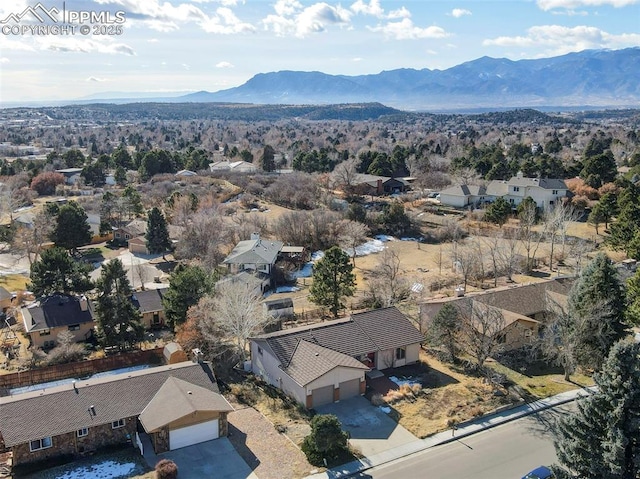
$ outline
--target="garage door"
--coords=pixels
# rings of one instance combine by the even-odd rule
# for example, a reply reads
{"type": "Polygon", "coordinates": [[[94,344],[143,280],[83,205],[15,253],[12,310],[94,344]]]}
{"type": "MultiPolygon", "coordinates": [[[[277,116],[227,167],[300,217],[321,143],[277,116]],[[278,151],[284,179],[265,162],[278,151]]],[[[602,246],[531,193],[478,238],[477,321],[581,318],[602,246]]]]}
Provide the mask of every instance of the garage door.
{"type": "Polygon", "coordinates": [[[351,380],[340,383],[339,388],[340,386],[340,399],[342,400],[350,398],[356,396],[360,394],[360,381],[357,377],[356,379],[351,380]]]}
{"type": "Polygon", "coordinates": [[[327,404],[333,403],[333,397],[334,389],[333,385],[323,387],[319,388],[313,390],[312,403],[312,407],[316,407],[321,406],[327,404]]]}
{"type": "Polygon", "coordinates": [[[173,430],[170,430],[170,450],[173,450],[199,443],[219,438],[218,419],[209,421],[173,430]]]}

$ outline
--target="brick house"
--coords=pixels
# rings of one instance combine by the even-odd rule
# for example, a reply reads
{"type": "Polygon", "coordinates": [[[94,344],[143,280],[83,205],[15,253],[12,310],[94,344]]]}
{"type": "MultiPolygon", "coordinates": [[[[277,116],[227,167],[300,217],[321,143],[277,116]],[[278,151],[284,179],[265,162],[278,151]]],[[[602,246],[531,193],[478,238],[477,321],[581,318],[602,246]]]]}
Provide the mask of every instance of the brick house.
{"type": "Polygon", "coordinates": [[[58,335],[65,330],[72,333],[76,342],[84,341],[90,338],[93,334],[95,324],[94,317],[93,304],[85,296],[79,297],[61,293],[57,293],[21,309],[25,333],[30,337],[32,347],[48,349],[54,347],[58,342],[58,335]]]}
{"type": "Polygon", "coordinates": [[[81,380],[73,383],[0,398],[0,440],[12,452],[12,464],[16,466],[40,462],[50,459],[64,457],[79,457],[109,446],[136,444],[140,434],[148,434],[156,454],[225,436],[228,430],[227,415],[234,408],[220,395],[210,364],[205,362],[184,362],[176,364],[123,373],[97,379],[81,380]]]}

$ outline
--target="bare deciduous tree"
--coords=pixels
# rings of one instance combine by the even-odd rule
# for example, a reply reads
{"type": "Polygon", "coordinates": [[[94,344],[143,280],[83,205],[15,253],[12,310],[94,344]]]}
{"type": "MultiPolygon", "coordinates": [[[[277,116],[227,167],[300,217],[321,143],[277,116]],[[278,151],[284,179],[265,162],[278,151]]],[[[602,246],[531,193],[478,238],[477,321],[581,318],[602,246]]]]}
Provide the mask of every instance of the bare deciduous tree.
{"type": "Polygon", "coordinates": [[[478,368],[482,368],[487,359],[502,350],[504,338],[503,334],[506,324],[505,318],[499,309],[471,300],[461,302],[458,306],[461,332],[460,337],[462,349],[472,356],[478,368]]]}
{"type": "Polygon", "coordinates": [[[381,253],[379,261],[374,270],[368,287],[367,295],[370,301],[378,307],[386,307],[391,306],[404,299],[409,295],[410,289],[408,281],[404,278],[400,276],[401,271],[400,258],[397,252],[387,248],[381,253]]]}
{"type": "Polygon", "coordinates": [[[518,251],[518,236],[516,232],[512,230],[506,230],[502,232],[502,240],[500,246],[498,247],[497,254],[501,270],[509,282],[513,281],[513,275],[520,272],[519,256],[518,251]]]}
{"type": "Polygon", "coordinates": [[[227,243],[230,233],[230,229],[228,225],[224,220],[220,211],[216,206],[211,208],[203,209],[192,215],[191,220],[183,232],[175,253],[176,257],[180,259],[198,259],[206,266],[213,268],[219,263],[223,256],[220,250],[220,246],[227,243]]]}
{"type": "Polygon", "coordinates": [[[336,166],[331,174],[330,181],[331,188],[341,188],[347,196],[351,196],[354,192],[354,188],[358,174],[358,169],[361,162],[358,158],[349,158],[336,166]]]}
{"type": "Polygon", "coordinates": [[[205,339],[216,342],[226,342],[235,345],[241,358],[246,359],[248,341],[250,337],[263,331],[266,326],[276,321],[264,308],[262,304],[262,297],[253,292],[231,281],[223,281],[216,284],[214,296],[206,296],[201,299],[196,308],[201,318],[200,328],[205,339]]]}
{"type": "Polygon", "coordinates": [[[540,244],[544,236],[543,232],[538,231],[536,225],[538,221],[536,209],[534,206],[530,206],[523,208],[519,215],[520,222],[519,229],[519,237],[524,249],[526,253],[526,261],[525,268],[529,272],[534,268],[536,254],[540,244]]]}
{"type": "Polygon", "coordinates": [[[367,237],[370,232],[368,227],[362,223],[356,221],[346,220],[342,220],[338,226],[340,232],[339,235],[339,245],[345,249],[351,254],[354,268],[356,265],[357,247],[366,241],[367,237]]]}
{"type": "Polygon", "coordinates": [[[15,249],[23,254],[28,260],[30,266],[37,261],[45,243],[50,241],[50,236],[55,226],[55,219],[50,215],[40,210],[33,218],[32,227],[23,226],[19,227],[14,238],[13,245],[15,249]]]}

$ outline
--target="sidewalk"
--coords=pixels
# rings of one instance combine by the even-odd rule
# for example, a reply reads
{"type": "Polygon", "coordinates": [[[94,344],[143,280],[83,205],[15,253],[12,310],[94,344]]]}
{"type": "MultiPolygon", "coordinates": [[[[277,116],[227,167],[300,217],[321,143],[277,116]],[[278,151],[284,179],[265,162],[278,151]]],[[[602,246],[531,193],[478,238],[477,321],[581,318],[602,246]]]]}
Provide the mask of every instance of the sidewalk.
{"type": "Polygon", "coordinates": [[[452,435],[451,430],[438,433],[421,440],[417,440],[372,456],[348,463],[322,473],[311,475],[304,479],[331,479],[348,477],[374,467],[399,459],[435,446],[447,443],[523,417],[549,408],[570,402],[580,397],[588,395],[595,388],[577,389],[516,407],[494,414],[459,424],[455,430],[455,435],[452,435]]]}

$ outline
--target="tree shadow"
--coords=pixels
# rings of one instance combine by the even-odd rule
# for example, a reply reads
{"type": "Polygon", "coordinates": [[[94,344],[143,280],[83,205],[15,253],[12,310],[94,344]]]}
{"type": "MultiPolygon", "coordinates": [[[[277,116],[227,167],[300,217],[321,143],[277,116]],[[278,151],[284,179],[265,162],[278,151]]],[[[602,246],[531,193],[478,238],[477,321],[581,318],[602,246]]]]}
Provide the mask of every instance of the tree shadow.
{"type": "Polygon", "coordinates": [[[260,465],[260,461],[253,453],[246,443],[247,435],[229,422],[228,425],[228,438],[231,443],[238,453],[249,467],[254,470],[260,465]]]}

